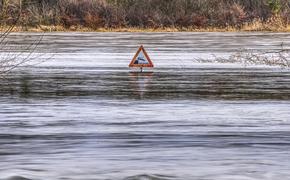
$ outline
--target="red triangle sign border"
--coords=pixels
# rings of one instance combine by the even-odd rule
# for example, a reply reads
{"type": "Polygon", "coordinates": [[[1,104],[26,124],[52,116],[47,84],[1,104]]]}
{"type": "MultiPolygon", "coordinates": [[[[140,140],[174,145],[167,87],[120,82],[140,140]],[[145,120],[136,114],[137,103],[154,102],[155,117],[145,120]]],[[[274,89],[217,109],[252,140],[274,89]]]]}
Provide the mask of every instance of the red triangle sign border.
{"type": "Polygon", "coordinates": [[[144,45],[141,45],[133,58],[129,65],[129,67],[141,67],[139,68],[145,67],[149,67],[153,68],[154,67],[153,63],[147,53],[143,46],[144,45]],[[148,61],[148,64],[135,64],[136,59],[140,53],[142,51],[148,61]]]}

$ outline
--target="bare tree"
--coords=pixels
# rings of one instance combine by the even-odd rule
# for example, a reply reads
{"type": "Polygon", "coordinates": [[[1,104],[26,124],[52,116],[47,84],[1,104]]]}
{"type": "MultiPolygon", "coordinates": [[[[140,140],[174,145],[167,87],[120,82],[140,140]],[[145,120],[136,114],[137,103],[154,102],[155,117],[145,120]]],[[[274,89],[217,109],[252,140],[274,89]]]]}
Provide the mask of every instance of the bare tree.
{"type": "Polygon", "coordinates": [[[18,4],[14,2],[10,3],[10,0],[2,0],[1,5],[2,11],[0,15],[0,77],[3,77],[16,68],[20,66],[27,65],[27,63],[37,58],[39,55],[34,53],[36,49],[41,41],[43,36],[39,38],[37,36],[36,38],[29,35],[18,36],[22,38],[17,38],[17,34],[12,33],[15,27],[20,25],[21,18],[22,12],[22,0],[19,0],[18,4]],[[18,41],[26,41],[29,43],[21,43],[18,41]]]}

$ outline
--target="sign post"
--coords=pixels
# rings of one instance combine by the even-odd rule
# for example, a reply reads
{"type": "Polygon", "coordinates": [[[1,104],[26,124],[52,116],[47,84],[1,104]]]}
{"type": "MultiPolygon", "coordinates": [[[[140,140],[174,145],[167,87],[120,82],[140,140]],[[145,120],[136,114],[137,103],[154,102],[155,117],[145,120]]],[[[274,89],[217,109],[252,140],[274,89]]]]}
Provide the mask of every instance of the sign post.
{"type": "Polygon", "coordinates": [[[144,45],[141,45],[133,58],[129,65],[129,67],[139,67],[141,72],[143,72],[143,68],[152,68],[154,67],[153,63],[147,53],[143,46],[144,45]]]}

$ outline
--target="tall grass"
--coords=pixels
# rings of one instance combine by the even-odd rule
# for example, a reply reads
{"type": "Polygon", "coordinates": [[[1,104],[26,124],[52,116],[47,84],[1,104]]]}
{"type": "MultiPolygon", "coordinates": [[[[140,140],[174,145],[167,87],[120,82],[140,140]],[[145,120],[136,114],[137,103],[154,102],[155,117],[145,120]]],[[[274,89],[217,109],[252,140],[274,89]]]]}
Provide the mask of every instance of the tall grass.
{"type": "Polygon", "coordinates": [[[22,25],[29,26],[49,25],[60,26],[67,28],[75,27],[79,26],[93,29],[104,28],[174,28],[180,29],[185,28],[221,28],[232,27],[236,29],[246,28],[250,30],[250,26],[258,25],[256,23],[267,24],[267,27],[263,25],[253,31],[261,28],[265,30],[282,29],[289,25],[290,19],[290,0],[22,0],[14,1],[10,1],[10,7],[2,3],[1,6],[2,12],[9,12],[12,7],[19,7],[22,11],[21,21],[22,25]],[[268,26],[273,25],[273,28],[268,26]]]}

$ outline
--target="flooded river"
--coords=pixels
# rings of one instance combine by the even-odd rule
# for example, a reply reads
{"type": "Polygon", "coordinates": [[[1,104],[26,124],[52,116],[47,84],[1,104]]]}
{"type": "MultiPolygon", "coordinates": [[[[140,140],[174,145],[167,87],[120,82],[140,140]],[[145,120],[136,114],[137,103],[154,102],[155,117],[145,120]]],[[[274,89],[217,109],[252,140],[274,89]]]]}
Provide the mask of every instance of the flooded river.
{"type": "MultiPolygon", "coordinates": [[[[0,100],[0,179],[7,180],[29,179],[34,180],[55,179],[96,180],[187,180],[285,180],[290,179],[290,112],[290,71],[285,69],[262,67],[247,67],[231,64],[207,64],[197,63],[193,60],[200,57],[207,58],[213,55],[226,56],[243,48],[254,49],[275,50],[280,49],[282,41],[285,48],[290,48],[290,34],[258,33],[47,33],[39,45],[38,52],[44,52],[47,57],[54,55],[40,64],[16,70],[5,79],[1,79],[0,100]],[[144,45],[156,67],[153,72],[140,73],[130,72],[127,67],[140,44],[144,45]]],[[[10,38],[23,45],[30,42],[21,40],[25,34],[13,34],[10,38]]],[[[28,34],[34,37],[43,35],[39,34],[28,34]]]]}

